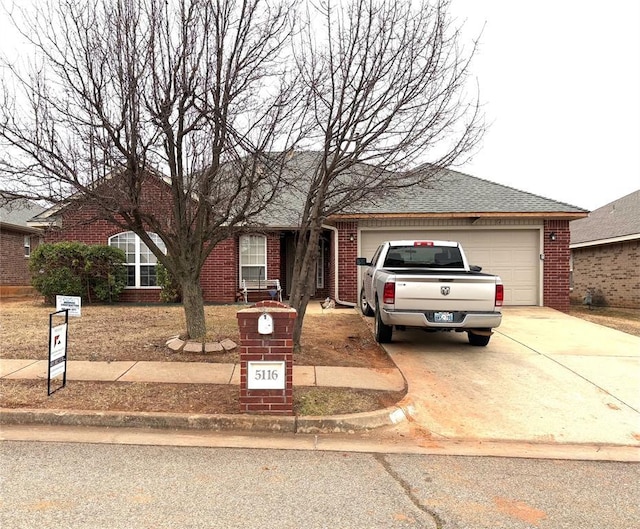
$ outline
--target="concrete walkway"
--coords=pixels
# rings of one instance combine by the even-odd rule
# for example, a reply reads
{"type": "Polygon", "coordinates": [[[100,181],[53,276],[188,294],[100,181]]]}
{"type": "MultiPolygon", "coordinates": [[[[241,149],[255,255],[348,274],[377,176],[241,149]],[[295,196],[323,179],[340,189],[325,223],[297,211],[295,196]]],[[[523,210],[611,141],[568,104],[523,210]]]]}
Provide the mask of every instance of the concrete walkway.
{"type": "MultiPolygon", "coordinates": [[[[240,384],[240,364],[189,362],[119,361],[109,362],[69,361],[67,365],[67,381],[140,382],[199,384],[240,384]]],[[[293,380],[294,386],[344,387],[388,391],[402,391],[405,387],[404,378],[397,368],[374,369],[353,367],[315,366],[293,366],[293,380]]],[[[47,379],[47,360],[0,359],[0,378],[12,380],[25,379],[47,379]]]]}

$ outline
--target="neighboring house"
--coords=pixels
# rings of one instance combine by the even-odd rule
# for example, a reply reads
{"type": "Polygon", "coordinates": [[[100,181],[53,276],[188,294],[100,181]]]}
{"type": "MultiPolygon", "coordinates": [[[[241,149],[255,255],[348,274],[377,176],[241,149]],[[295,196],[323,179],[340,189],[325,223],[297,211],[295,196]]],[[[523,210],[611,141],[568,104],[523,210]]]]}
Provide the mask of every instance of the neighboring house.
{"type": "Polygon", "coordinates": [[[7,203],[2,202],[0,212],[0,297],[22,295],[32,292],[29,268],[29,258],[32,252],[40,242],[42,237],[42,230],[28,226],[26,221],[45,210],[41,206],[26,200],[13,200],[7,203]]]}
{"type": "MultiPolygon", "coordinates": [[[[330,297],[340,303],[357,303],[360,271],[354,262],[357,256],[371,257],[380,242],[387,239],[446,239],[462,241],[471,263],[482,266],[484,271],[501,275],[505,285],[505,305],[543,305],[563,310],[569,309],[569,221],[587,216],[586,210],[453,171],[445,171],[436,183],[378,199],[375,203],[327,219],[318,251],[320,260],[315,275],[315,298],[330,297]]],[[[243,279],[280,279],[285,295],[290,291],[299,200],[285,191],[264,220],[265,227],[250,234],[224,241],[215,248],[203,267],[201,283],[205,300],[212,302],[234,302],[243,279]]],[[[127,233],[104,221],[87,222],[93,213],[78,207],[52,209],[33,219],[31,225],[46,228],[46,241],[67,240],[114,245],[127,250],[130,286],[120,298],[124,301],[157,301],[159,293],[153,273],[155,259],[133,233],[127,233]]],[[[293,162],[303,167],[310,162],[312,153],[294,153],[293,162]]]]}
{"type": "Polygon", "coordinates": [[[583,303],[588,293],[593,305],[606,305],[615,307],[640,308],[640,214],[640,189],[591,212],[587,218],[574,221],[570,223],[571,237],[570,245],[572,261],[572,273],[573,287],[571,297],[572,302],[583,303]]]}

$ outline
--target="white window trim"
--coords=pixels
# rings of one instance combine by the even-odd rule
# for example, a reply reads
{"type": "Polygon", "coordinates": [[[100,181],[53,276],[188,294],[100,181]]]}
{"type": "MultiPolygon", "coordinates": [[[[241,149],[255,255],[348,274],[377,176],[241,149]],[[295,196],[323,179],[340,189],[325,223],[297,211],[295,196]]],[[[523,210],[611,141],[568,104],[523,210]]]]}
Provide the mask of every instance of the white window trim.
{"type": "Polygon", "coordinates": [[[24,256],[25,258],[29,258],[31,254],[31,238],[29,235],[25,235],[24,238],[23,242],[24,246],[24,256]]]}
{"type": "MultiPolygon", "coordinates": [[[[143,266],[140,259],[140,249],[143,242],[138,235],[130,231],[128,232],[121,232],[108,238],[108,245],[111,246],[111,241],[121,235],[132,233],[134,237],[135,245],[135,263],[123,263],[128,267],[133,266],[135,271],[135,286],[126,286],[124,290],[160,290],[161,286],[157,285],[153,286],[141,286],[141,266],[143,266]]],[[[150,232],[149,235],[157,235],[154,233],[150,232]]],[[[144,266],[149,265],[146,262],[144,266]]]]}
{"type": "Polygon", "coordinates": [[[243,277],[243,267],[263,267],[264,272],[262,279],[266,280],[270,278],[267,277],[268,263],[268,256],[267,249],[268,251],[267,238],[265,235],[257,234],[249,234],[240,236],[239,241],[239,248],[238,255],[239,265],[238,269],[239,277],[238,275],[239,285],[242,285],[243,277]],[[261,237],[264,245],[264,264],[243,264],[242,257],[242,242],[244,238],[248,238],[251,237],[261,237]]]}

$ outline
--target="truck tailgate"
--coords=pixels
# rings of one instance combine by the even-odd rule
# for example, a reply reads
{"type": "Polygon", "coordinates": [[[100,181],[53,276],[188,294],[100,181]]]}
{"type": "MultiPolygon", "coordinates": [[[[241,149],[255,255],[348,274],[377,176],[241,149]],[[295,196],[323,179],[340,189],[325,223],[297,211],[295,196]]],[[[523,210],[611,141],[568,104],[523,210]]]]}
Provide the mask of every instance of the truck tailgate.
{"type": "Polygon", "coordinates": [[[395,310],[431,310],[454,311],[464,307],[465,311],[493,311],[495,306],[495,290],[496,280],[495,276],[480,274],[438,274],[431,277],[422,274],[418,275],[404,274],[396,274],[395,310]]]}

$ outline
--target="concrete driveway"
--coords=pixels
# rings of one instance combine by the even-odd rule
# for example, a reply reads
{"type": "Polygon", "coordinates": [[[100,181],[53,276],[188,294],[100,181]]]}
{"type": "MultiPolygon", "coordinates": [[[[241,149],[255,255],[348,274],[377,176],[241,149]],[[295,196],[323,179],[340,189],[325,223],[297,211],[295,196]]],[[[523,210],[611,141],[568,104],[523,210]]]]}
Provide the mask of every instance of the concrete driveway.
{"type": "Polygon", "coordinates": [[[414,404],[415,426],[434,439],[441,438],[640,446],[640,338],[578,319],[548,308],[504,308],[502,325],[496,331],[487,347],[470,347],[465,333],[427,333],[415,330],[394,333],[393,342],[384,346],[407,379],[409,389],[408,400],[414,404]]]}

